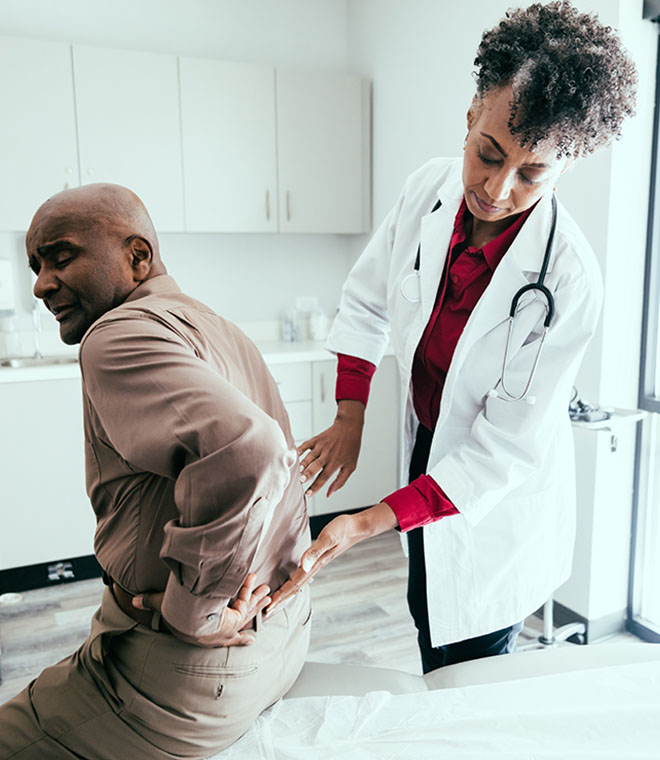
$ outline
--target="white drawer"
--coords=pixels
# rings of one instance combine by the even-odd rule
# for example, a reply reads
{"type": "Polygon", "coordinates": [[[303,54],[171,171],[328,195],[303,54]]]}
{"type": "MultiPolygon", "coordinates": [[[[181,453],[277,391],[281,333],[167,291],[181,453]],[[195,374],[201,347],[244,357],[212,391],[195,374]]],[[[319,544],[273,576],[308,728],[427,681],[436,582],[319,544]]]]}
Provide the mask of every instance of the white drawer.
{"type": "Polygon", "coordinates": [[[312,406],[311,401],[286,402],[286,408],[289,415],[294,441],[298,444],[308,439],[312,436],[312,406]]]}
{"type": "Polygon", "coordinates": [[[312,387],[311,366],[311,362],[294,362],[296,363],[279,364],[275,364],[269,367],[270,371],[274,378],[278,386],[282,398],[285,403],[312,399],[312,387]]]}

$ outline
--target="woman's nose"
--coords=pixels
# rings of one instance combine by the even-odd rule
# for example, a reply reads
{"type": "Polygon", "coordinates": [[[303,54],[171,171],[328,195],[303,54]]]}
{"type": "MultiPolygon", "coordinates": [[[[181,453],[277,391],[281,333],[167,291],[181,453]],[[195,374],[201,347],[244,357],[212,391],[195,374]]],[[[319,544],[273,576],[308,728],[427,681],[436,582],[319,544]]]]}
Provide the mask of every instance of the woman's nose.
{"type": "Polygon", "coordinates": [[[513,185],[514,177],[513,173],[507,170],[500,170],[489,175],[485,185],[485,190],[493,201],[503,201],[508,199],[513,185]]]}

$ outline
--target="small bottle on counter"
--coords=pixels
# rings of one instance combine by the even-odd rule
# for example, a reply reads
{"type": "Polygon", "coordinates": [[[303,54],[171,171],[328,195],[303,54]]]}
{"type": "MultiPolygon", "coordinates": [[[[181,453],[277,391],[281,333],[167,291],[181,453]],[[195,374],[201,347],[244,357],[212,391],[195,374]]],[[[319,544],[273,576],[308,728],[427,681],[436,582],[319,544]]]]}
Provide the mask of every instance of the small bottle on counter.
{"type": "Polygon", "coordinates": [[[297,342],[300,338],[300,327],[298,311],[295,307],[290,307],[285,313],[282,322],[282,340],[286,342],[297,342]]]}
{"type": "Polygon", "coordinates": [[[317,341],[325,340],[327,338],[329,330],[329,320],[327,315],[321,307],[317,307],[309,314],[309,331],[311,339],[317,341]]]}
{"type": "Polygon", "coordinates": [[[14,357],[20,354],[20,339],[17,328],[15,313],[9,310],[0,311],[0,354],[6,357],[14,357]]]}

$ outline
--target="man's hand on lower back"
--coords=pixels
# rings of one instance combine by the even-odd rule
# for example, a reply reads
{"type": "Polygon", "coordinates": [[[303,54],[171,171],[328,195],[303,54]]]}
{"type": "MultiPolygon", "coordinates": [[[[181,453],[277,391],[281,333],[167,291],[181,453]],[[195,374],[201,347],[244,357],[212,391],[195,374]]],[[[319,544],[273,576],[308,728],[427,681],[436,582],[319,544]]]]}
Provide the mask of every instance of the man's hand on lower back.
{"type": "MultiPolygon", "coordinates": [[[[254,588],[256,580],[255,574],[249,574],[239,592],[234,602],[226,607],[223,613],[220,629],[214,634],[192,637],[179,631],[162,618],[167,629],[176,637],[193,645],[203,647],[248,646],[254,643],[254,631],[249,628],[253,621],[271,601],[269,586],[264,585],[254,588]]],[[[153,592],[136,595],[131,602],[137,609],[161,611],[164,592],[153,592]]]]}

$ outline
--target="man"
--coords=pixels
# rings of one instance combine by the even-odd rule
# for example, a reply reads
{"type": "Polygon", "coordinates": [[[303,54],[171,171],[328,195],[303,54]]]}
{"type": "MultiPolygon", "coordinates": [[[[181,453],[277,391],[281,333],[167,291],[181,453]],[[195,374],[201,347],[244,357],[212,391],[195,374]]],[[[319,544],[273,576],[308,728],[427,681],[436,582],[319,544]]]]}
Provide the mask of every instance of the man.
{"type": "Polygon", "coordinates": [[[30,265],[37,276],[34,292],[56,317],[63,342],[79,345],[83,390],[87,489],[98,520],[94,547],[108,584],[87,641],[70,657],[43,672],[26,690],[0,708],[0,758],[26,760],[87,758],[91,760],[202,758],[216,753],[243,734],[257,715],[289,689],[303,664],[309,639],[309,598],[301,593],[289,607],[265,619],[261,613],[270,600],[269,593],[286,579],[309,544],[308,523],[302,489],[294,473],[297,463],[287,415],[275,384],[255,346],[237,328],[180,291],[160,259],[157,237],[146,209],[133,193],[117,185],[97,184],[65,191],[52,197],[37,211],[25,239],[30,265]]]}

